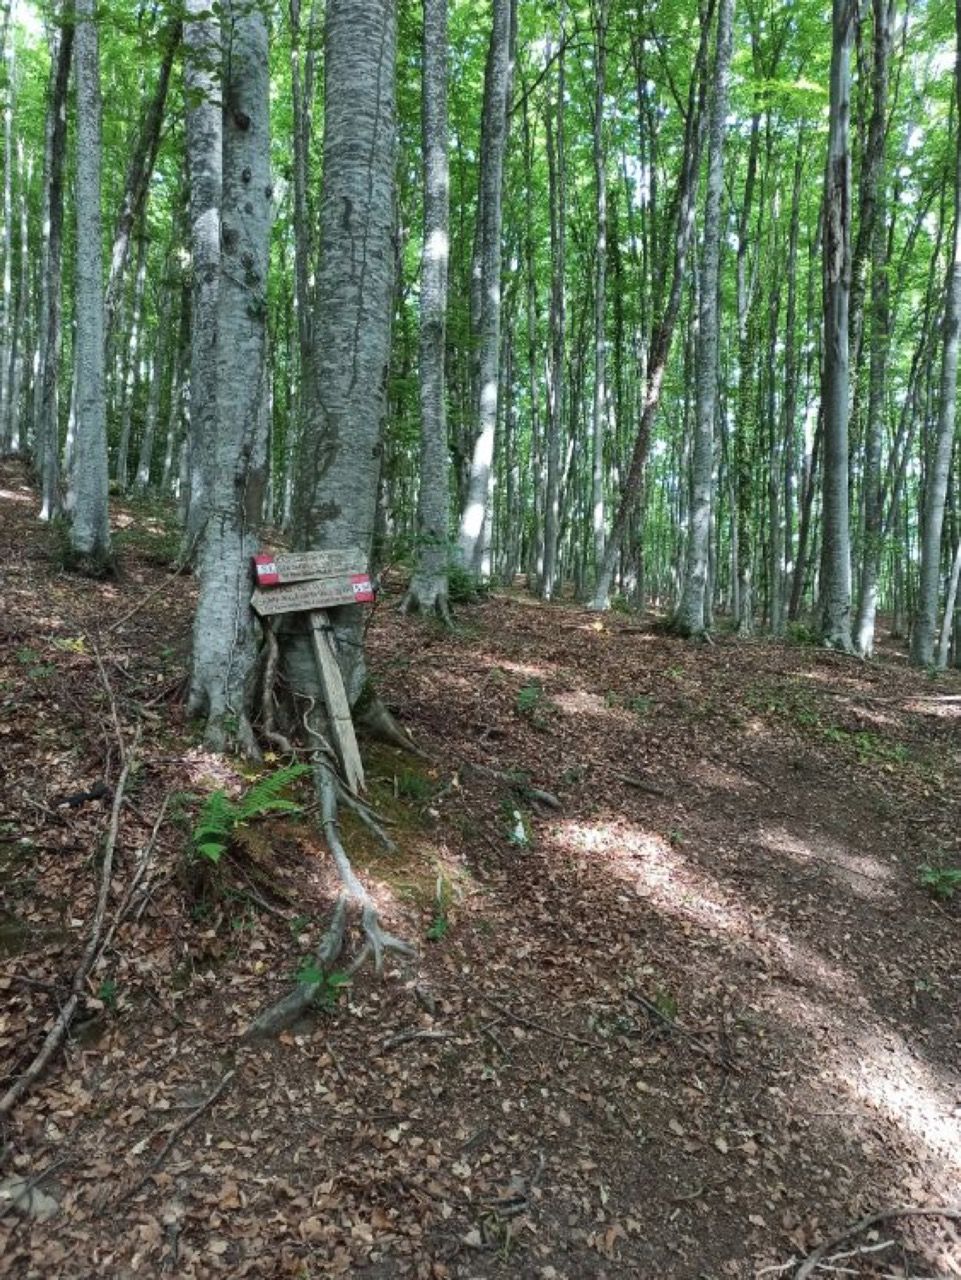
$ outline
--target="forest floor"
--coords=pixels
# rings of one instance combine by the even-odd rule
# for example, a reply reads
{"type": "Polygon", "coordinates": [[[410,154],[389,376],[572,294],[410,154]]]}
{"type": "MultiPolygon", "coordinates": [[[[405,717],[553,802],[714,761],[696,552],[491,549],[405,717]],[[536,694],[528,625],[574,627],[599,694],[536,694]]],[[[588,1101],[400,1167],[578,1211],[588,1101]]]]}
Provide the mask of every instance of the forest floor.
{"type": "MultiPolygon", "coordinates": [[[[105,584],[63,576],[22,470],[0,469],[0,1089],[26,1068],[66,999],[91,928],[112,796],[69,804],[63,798],[117,783],[121,747],[143,726],[120,816],[108,920],[120,909],[145,850],[145,874],[86,989],[66,1046],[0,1131],[0,1274],[19,1277],[268,1276],[391,1278],[779,1277],[800,1275],[803,1258],[861,1216],[895,1206],[961,1208],[961,905],[935,899],[920,883],[920,865],[961,865],[961,676],[917,674],[894,647],[868,665],[805,646],[761,641],[694,646],[660,633],[649,619],[541,605],[512,592],[460,610],[455,635],[398,615],[390,590],[374,610],[368,652],[379,687],[429,759],[366,747],[371,798],[393,821],[398,853],[385,853],[345,822],[347,842],[390,927],[418,944],[418,957],[359,975],[313,1016],[266,1045],[240,1039],[254,1014],[286,990],[325,925],[335,886],[312,815],[252,823],[239,850],[203,882],[190,855],[190,826],[205,791],[246,785],[247,769],[206,756],[182,706],[194,585],[166,571],[176,544],[161,511],[114,509],[123,579],[105,584]],[[529,786],[555,794],[559,809],[537,802],[529,786]]],[[[816,1275],[961,1276],[961,1222],[926,1216],[888,1220],[832,1246],[816,1275]]]]}

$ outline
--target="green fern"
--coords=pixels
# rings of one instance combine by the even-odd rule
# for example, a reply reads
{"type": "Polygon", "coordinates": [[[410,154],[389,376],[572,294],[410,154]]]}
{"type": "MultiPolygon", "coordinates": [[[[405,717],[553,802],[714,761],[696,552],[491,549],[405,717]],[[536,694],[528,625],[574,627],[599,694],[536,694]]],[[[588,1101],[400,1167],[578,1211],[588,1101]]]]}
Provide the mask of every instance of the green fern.
{"type": "Polygon", "coordinates": [[[193,850],[197,854],[216,865],[228,850],[238,827],[270,813],[293,813],[300,812],[301,806],[281,794],[293,781],[311,771],[307,764],[292,764],[260,779],[236,803],[222,790],[216,790],[207,797],[192,835],[193,850]]]}

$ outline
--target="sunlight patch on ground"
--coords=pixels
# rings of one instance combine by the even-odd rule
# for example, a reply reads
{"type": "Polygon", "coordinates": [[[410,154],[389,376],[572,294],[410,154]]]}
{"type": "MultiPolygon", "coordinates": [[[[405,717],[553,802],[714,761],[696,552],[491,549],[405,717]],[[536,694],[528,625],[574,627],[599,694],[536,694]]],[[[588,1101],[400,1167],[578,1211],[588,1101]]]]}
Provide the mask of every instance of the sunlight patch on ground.
{"type": "Polygon", "coordinates": [[[886,1027],[860,1034],[854,1046],[838,1063],[839,1076],[853,1097],[866,1102],[889,1117],[916,1144],[938,1159],[946,1170],[961,1174],[961,1108],[957,1082],[942,1081],[930,1066],[918,1058],[901,1036],[886,1027]]]}
{"type": "Polygon", "coordinates": [[[582,690],[576,690],[569,692],[552,695],[551,701],[555,708],[564,714],[573,716],[590,715],[609,716],[614,709],[602,696],[582,690]]]}
{"type": "Polygon", "coordinates": [[[554,669],[538,664],[523,664],[499,658],[492,664],[504,671],[530,678],[545,679],[554,673],[554,669]]]}
{"type": "Polygon", "coordinates": [[[929,696],[918,698],[904,704],[904,709],[912,713],[940,719],[961,719],[961,696],[929,696]]]}
{"type": "Polygon", "coordinates": [[[777,979],[779,970],[795,982],[800,980],[835,996],[849,999],[857,992],[852,977],[812,949],[785,936],[777,926],[769,926],[757,906],[735,902],[678,848],[657,834],[612,820],[608,823],[565,823],[556,829],[562,847],[596,857],[600,854],[622,881],[632,886],[636,894],[662,913],[687,926],[694,924],[706,933],[728,939],[774,970],[770,976],[777,979]]]}
{"type": "Polygon", "coordinates": [[[29,503],[33,500],[32,495],[29,491],[23,492],[15,492],[11,490],[0,488],[0,500],[22,503],[29,503]]]}
{"type": "Polygon", "coordinates": [[[758,830],[758,839],[761,845],[773,854],[790,858],[799,865],[821,868],[836,875],[849,889],[868,899],[888,898],[898,878],[894,869],[874,857],[854,855],[835,842],[818,837],[818,845],[814,844],[809,834],[805,840],[782,827],[767,828],[763,826],[758,830]]]}

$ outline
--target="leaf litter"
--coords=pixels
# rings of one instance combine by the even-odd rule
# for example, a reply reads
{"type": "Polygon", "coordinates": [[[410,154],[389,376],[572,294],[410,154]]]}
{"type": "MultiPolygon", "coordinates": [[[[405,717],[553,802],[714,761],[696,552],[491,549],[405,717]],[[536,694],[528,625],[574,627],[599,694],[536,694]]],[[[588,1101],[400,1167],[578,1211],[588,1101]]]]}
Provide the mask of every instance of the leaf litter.
{"type": "MultiPolygon", "coordinates": [[[[132,550],[119,584],[82,582],[57,574],[51,536],[23,502],[0,509],[4,577],[0,615],[0,856],[2,867],[0,1059],[4,1089],[27,1067],[66,999],[95,909],[101,855],[121,758],[95,654],[102,656],[123,735],[143,724],[139,762],[124,800],[108,907],[115,914],[152,839],[151,867],[88,980],[64,1050],[5,1122],[0,1141],[0,1275],[476,1277],[745,1277],[794,1274],[811,1252],[861,1218],[894,1205],[950,1205],[961,1175],[957,905],[936,902],[919,886],[918,865],[961,862],[961,746],[955,673],[931,683],[890,646],[869,666],[774,642],[697,649],[635,622],[589,618],[573,604],[519,608],[509,592],[467,609],[450,637],[379,607],[367,639],[379,687],[430,760],[413,764],[391,748],[368,749],[373,799],[394,817],[395,854],[363,845],[361,861],[384,919],[422,942],[417,959],[354,978],[326,1005],[267,1045],[241,1038],[252,1017],[291,983],[337,894],[310,816],[255,826],[234,868],[215,882],[198,881],[187,856],[199,797],[248,783],[243,765],[204,760],[179,699],[187,669],[192,589],[132,550]]],[[[836,1246],[845,1275],[961,1275],[957,1224],[916,1216],[836,1246]]],[[[4,487],[24,486],[23,474],[5,465],[4,487]]]]}

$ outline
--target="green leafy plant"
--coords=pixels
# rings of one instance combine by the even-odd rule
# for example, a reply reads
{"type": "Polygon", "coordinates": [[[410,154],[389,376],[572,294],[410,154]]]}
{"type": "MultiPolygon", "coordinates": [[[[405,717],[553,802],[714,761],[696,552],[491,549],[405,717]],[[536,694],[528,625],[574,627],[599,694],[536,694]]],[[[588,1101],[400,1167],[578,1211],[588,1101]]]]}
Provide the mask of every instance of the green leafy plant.
{"type": "Polygon", "coordinates": [[[334,970],[326,972],[318,968],[311,958],[304,961],[294,977],[298,983],[317,985],[317,991],[314,997],[314,1004],[329,1010],[335,1006],[344,988],[349,985],[350,977],[346,972],[334,970]]]}
{"type": "Polygon", "coordinates": [[[490,586],[481,580],[458,563],[453,563],[448,565],[448,598],[451,604],[468,604],[475,603],[489,595],[490,586]]]}
{"type": "Polygon", "coordinates": [[[451,928],[451,921],[449,915],[449,911],[453,896],[453,890],[450,880],[441,873],[437,878],[435,893],[435,905],[433,918],[425,933],[427,940],[434,942],[441,942],[451,928]]]}
{"type": "Polygon", "coordinates": [[[215,864],[226,854],[239,828],[252,821],[272,813],[299,813],[302,807],[282,794],[296,779],[309,772],[309,766],[305,764],[294,764],[280,769],[258,780],[238,801],[234,801],[223,791],[218,789],[207,797],[192,835],[193,850],[198,855],[215,864]]]}
{"type": "Polygon", "coordinates": [[[516,700],[516,709],[520,714],[532,717],[538,709],[543,697],[543,689],[539,682],[534,681],[520,688],[516,700]]]}
{"type": "Polygon", "coordinates": [[[919,869],[919,881],[922,887],[926,888],[933,896],[943,901],[950,901],[961,887],[961,867],[953,867],[935,866],[924,864],[919,869]]]}
{"type": "Polygon", "coordinates": [[[430,781],[414,769],[403,769],[395,778],[396,793],[398,796],[416,803],[424,803],[431,798],[432,788],[430,781]]]}
{"type": "Polygon", "coordinates": [[[113,979],[105,978],[100,984],[97,995],[107,1009],[112,1011],[116,1009],[118,992],[118,985],[113,979]]]}
{"type": "Polygon", "coordinates": [[[653,704],[653,700],[650,696],[642,695],[637,695],[631,699],[629,706],[632,711],[639,716],[643,717],[649,714],[653,704]]]}

